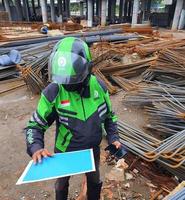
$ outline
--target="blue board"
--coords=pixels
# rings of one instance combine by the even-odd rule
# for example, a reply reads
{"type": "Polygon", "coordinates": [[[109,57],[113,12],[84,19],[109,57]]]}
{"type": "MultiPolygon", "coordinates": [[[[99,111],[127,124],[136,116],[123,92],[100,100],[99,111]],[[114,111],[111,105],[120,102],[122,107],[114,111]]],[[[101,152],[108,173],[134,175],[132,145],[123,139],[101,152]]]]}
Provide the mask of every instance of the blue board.
{"type": "Polygon", "coordinates": [[[44,158],[42,159],[42,163],[39,163],[35,165],[32,159],[29,163],[21,176],[15,185],[19,185],[25,183],[37,182],[40,181],[53,179],[61,177],[69,176],[88,172],[95,171],[95,167],[93,153],[92,149],[88,149],[86,150],[76,151],[64,153],[59,153],[55,154],[51,157],[44,158]]]}

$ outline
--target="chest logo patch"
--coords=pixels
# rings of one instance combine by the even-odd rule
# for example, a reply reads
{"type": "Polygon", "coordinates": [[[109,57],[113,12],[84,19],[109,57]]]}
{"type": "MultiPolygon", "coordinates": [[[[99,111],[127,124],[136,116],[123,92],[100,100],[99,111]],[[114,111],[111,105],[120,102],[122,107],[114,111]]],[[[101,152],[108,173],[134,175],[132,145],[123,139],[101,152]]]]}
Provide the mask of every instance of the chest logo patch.
{"type": "Polygon", "coordinates": [[[63,107],[70,106],[70,101],[68,100],[64,100],[62,101],[61,102],[61,106],[63,107]]]}

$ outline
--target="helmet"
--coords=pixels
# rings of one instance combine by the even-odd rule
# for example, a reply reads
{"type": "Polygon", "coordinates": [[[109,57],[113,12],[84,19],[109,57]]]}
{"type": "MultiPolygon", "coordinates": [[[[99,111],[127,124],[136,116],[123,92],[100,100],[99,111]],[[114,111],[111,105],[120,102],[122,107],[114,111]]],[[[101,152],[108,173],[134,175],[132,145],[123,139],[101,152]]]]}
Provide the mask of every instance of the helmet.
{"type": "Polygon", "coordinates": [[[53,51],[51,54],[49,61],[49,74],[52,81],[57,83],[60,84],[75,84],[82,83],[91,72],[91,65],[92,67],[91,61],[92,61],[90,52],[89,48],[86,43],[82,40],[77,38],[71,37],[67,37],[58,42],[53,49],[53,51]]]}

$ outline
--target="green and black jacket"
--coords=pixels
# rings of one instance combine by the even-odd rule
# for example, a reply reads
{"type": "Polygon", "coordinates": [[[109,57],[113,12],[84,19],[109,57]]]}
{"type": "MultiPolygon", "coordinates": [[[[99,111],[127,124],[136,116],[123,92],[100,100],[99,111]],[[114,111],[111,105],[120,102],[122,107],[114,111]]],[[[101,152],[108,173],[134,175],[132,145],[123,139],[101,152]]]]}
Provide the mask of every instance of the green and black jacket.
{"type": "Polygon", "coordinates": [[[88,86],[89,97],[81,97],[78,92],[70,92],[64,89],[64,87],[55,83],[52,83],[45,88],[41,95],[38,105],[37,110],[33,114],[30,120],[26,129],[27,152],[30,156],[39,149],[44,148],[44,133],[53,122],[56,121],[56,129],[55,152],[61,152],[85,149],[98,147],[101,141],[102,137],[102,129],[105,128],[107,135],[108,142],[111,143],[119,139],[117,132],[117,118],[112,111],[111,104],[108,92],[103,82],[97,79],[95,76],[91,75],[88,86]]]}

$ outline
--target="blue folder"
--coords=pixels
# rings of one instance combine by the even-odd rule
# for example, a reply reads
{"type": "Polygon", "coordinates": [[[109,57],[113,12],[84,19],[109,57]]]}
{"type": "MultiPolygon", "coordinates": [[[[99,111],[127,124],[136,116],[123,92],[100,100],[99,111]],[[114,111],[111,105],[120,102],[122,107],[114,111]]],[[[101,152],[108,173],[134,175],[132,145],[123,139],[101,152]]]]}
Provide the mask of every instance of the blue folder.
{"type": "Polygon", "coordinates": [[[68,176],[95,171],[95,167],[93,153],[92,149],[88,149],[86,150],[76,151],[64,153],[59,153],[55,154],[51,157],[44,158],[42,159],[42,163],[38,163],[35,165],[32,159],[27,166],[19,179],[15,185],[19,185],[25,183],[37,182],[40,181],[53,179],[68,176]]]}

